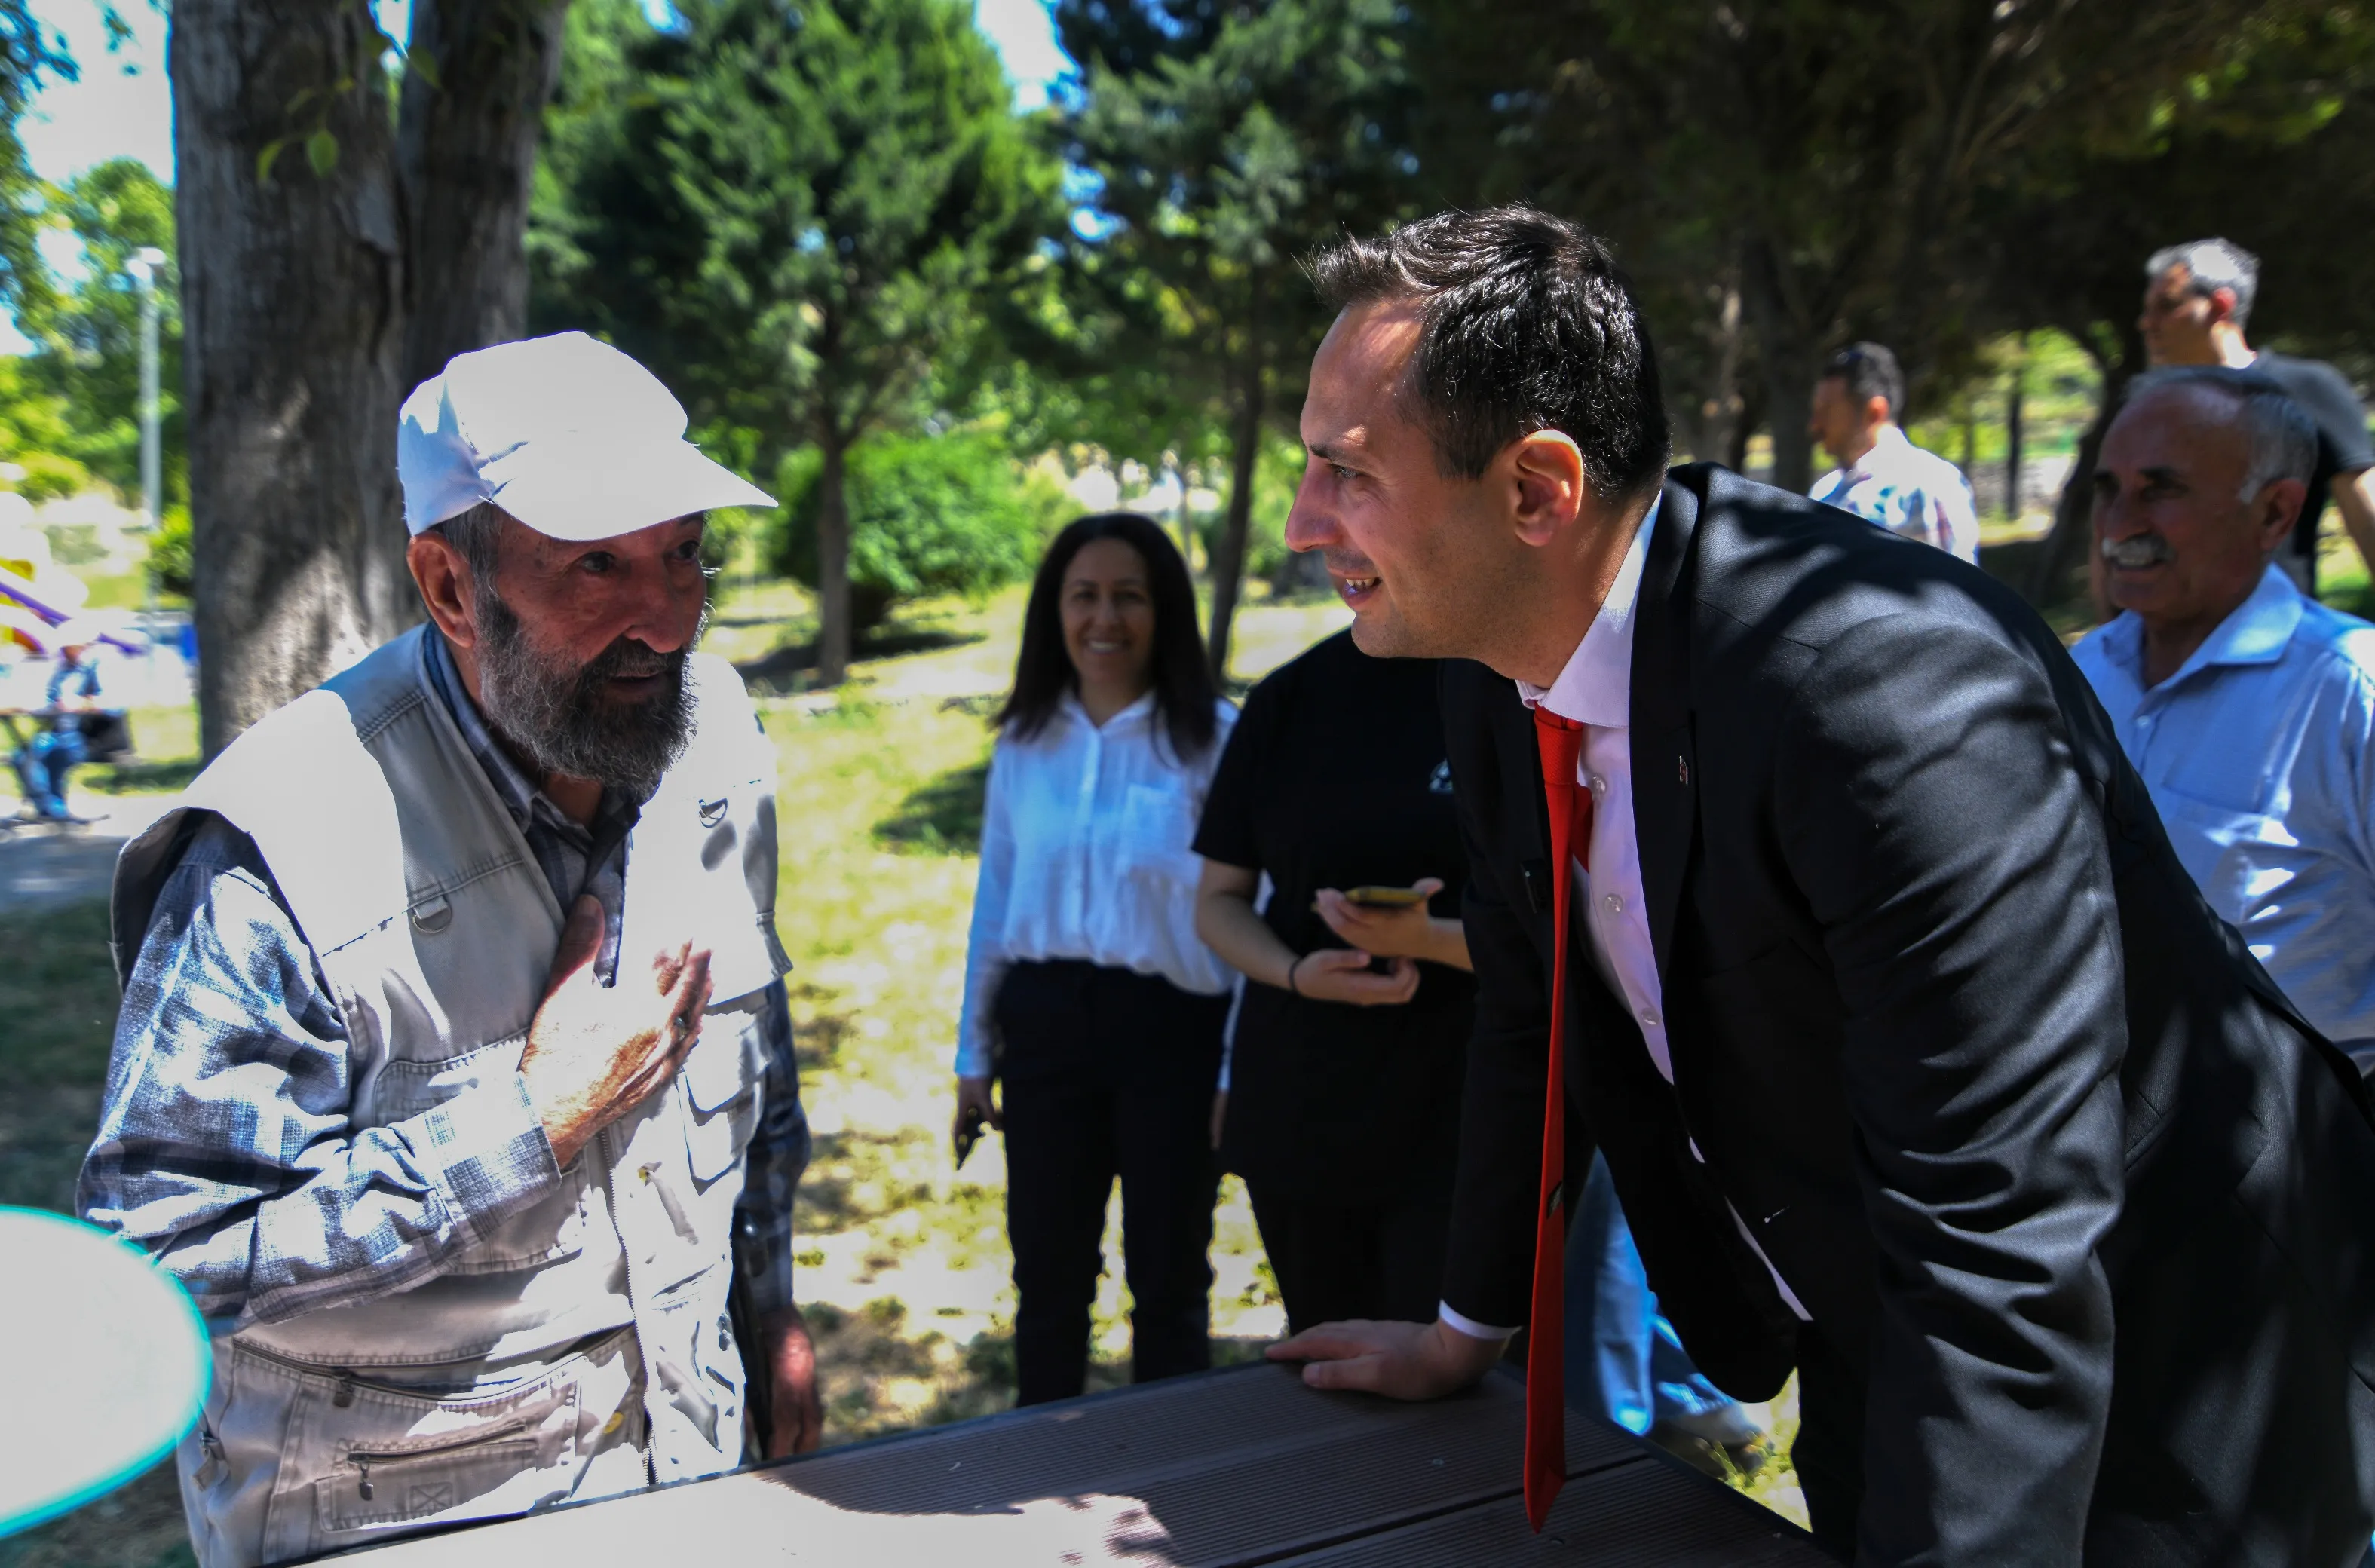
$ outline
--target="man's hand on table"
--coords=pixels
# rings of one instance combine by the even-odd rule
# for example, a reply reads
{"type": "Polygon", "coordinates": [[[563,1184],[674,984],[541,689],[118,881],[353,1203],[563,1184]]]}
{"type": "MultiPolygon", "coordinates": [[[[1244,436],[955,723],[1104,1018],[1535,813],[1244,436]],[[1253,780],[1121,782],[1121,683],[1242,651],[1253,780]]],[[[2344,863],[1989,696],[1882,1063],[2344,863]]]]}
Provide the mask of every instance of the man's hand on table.
{"type": "Polygon", "coordinates": [[[1474,1384],[1502,1357],[1506,1341],[1464,1334],[1438,1320],[1433,1323],[1353,1320],[1321,1325],[1267,1348],[1271,1360],[1304,1362],[1303,1382],[1315,1388],[1360,1390],[1410,1401],[1441,1397],[1474,1384]]]}
{"type": "Polygon", "coordinates": [[[567,1166],[600,1128],[618,1119],[672,1076],[699,1036],[702,1017],[710,998],[709,951],[684,947],[655,956],[648,973],[639,979],[623,961],[615,987],[601,987],[594,970],[603,937],[604,916],[598,901],[585,895],[576,902],[561,937],[542,1001],[534,1018],[518,1068],[561,1166],[567,1166]]]}
{"type": "Polygon", "coordinates": [[[814,1451],[821,1445],[822,1428],[821,1402],[817,1388],[813,1346],[805,1321],[796,1306],[767,1318],[760,1329],[764,1350],[763,1361],[773,1378],[769,1409],[770,1421],[763,1446],[764,1457],[772,1461],[814,1451]]]}

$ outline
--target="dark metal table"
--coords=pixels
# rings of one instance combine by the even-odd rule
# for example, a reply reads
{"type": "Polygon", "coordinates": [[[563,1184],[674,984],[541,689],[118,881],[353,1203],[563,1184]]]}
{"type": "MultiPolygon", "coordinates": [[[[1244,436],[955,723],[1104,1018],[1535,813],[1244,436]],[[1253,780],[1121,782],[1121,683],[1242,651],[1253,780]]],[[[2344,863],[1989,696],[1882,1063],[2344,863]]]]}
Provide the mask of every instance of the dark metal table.
{"type": "Polygon", "coordinates": [[[372,1551],[381,1568],[514,1568],[549,1562],[846,1564],[853,1568],[900,1568],[908,1563],[995,1564],[1140,1563],[1236,1568],[1272,1564],[1337,1568],[1491,1568],[1747,1564],[1815,1568],[1831,1561],[1781,1517],[1603,1424],[1571,1415],[1566,1433],[1570,1478],[1542,1534],[1529,1530],[1518,1496],[1524,1392],[1517,1378],[1496,1373],[1469,1395],[1424,1406],[1310,1391],[1286,1368],[1257,1364],[938,1428],[703,1481],[390,1544],[372,1551]]]}

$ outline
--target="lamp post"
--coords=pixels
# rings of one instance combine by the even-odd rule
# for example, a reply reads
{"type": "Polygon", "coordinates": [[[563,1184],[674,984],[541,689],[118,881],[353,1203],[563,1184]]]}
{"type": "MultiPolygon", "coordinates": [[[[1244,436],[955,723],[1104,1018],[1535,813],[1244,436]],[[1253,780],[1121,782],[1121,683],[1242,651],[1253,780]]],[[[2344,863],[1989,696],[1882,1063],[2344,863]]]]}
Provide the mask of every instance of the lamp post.
{"type": "MultiPolygon", "coordinates": [[[[141,477],[146,529],[152,545],[160,525],[161,463],[159,404],[159,305],[156,290],[156,271],[166,260],[165,253],[157,247],[141,247],[126,265],[137,285],[140,297],[140,383],[141,477]]],[[[143,573],[147,580],[143,629],[147,641],[147,659],[153,677],[155,632],[156,594],[153,573],[143,573]]]]}

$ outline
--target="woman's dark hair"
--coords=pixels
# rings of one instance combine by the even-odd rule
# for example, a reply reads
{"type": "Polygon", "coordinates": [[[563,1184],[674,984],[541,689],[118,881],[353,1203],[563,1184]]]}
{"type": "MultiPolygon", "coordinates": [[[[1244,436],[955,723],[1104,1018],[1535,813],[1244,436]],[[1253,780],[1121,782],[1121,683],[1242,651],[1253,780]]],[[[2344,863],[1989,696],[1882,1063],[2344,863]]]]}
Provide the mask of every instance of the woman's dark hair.
{"type": "Polygon", "coordinates": [[[1151,668],[1157,717],[1180,761],[1199,756],[1214,740],[1218,695],[1199,635],[1197,609],[1188,569],[1176,546],[1159,525],[1140,513],[1116,512],[1083,516],[1068,525],[1050,544],[1035,575],[1026,611],[1013,688],[995,722],[1019,740],[1030,740],[1043,730],[1078,678],[1064,641],[1060,600],[1066,572],[1080,550],[1093,540],[1114,539],[1131,547],[1146,564],[1154,619],[1153,653],[1151,668]]]}

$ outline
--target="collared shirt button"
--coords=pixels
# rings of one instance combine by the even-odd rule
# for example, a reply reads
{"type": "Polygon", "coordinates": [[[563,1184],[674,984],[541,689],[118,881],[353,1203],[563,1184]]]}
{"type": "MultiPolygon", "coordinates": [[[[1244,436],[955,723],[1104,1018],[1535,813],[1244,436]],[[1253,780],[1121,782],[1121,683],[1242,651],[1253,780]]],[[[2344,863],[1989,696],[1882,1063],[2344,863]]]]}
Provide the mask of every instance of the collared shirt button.
{"type": "Polygon", "coordinates": [[[1603,907],[1612,914],[1620,914],[1623,910],[1625,902],[1622,896],[1614,893],[1610,893],[1602,899],[1603,907]]]}
{"type": "Polygon", "coordinates": [[[1653,1030],[1661,1027],[1661,1020],[1656,1009],[1644,1009],[1640,1015],[1640,1021],[1647,1028],[1653,1030]]]}
{"type": "Polygon", "coordinates": [[[1608,788],[1608,782],[1604,776],[1598,774],[1590,774],[1588,779],[1588,786],[1596,796],[1604,796],[1608,788]]]}

